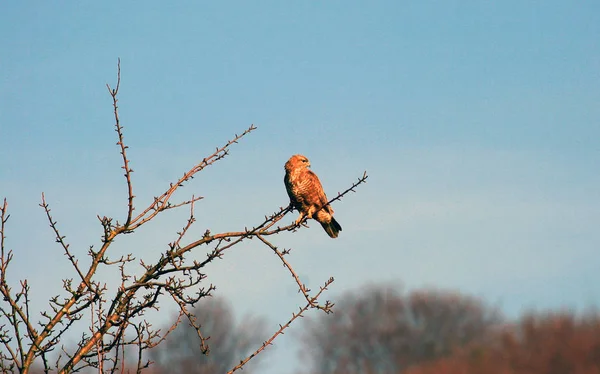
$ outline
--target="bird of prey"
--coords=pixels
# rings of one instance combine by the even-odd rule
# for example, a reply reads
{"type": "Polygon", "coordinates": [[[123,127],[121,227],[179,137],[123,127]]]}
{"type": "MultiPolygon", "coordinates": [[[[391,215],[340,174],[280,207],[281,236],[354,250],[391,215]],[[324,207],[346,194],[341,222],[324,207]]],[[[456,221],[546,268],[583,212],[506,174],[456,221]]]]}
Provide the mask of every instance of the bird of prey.
{"type": "Polygon", "coordinates": [[[333,216],[334,211],[331,206],[327,204],[328,200],[317,175],[309,169],[310,163],[307,157],[298,154],[292,156],[285,164],[285,174],[284,181],[288,195],[292,204],[301,214],[295,222],[297,225],[306,217],[314,219],[319,222],[327,233],[332,238],[337,238],[339,233],[342,229],[340,225],[333,216]]]}

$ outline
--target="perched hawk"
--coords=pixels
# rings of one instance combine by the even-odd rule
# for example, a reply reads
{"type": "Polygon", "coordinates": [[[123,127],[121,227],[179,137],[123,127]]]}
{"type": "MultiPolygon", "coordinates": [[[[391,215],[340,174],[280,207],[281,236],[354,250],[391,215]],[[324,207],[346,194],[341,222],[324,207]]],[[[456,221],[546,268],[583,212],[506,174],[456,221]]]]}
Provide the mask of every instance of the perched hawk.
{"type": "Polygon", "coordinates": [[[295,222],[300,223],[305,216],[314,219],[320,223],[330,237],[336,238],[342,229],[340,225],[333,217],[334,212],[330,205],[326,205],[328,201],[318,177],[315,173],[308,169],[311,166],[309,161],[304,155],[294,155],[286,162],[285,167],[286,174],[284,180],[285,185],[292,204],[301,214],[295,222]]]}

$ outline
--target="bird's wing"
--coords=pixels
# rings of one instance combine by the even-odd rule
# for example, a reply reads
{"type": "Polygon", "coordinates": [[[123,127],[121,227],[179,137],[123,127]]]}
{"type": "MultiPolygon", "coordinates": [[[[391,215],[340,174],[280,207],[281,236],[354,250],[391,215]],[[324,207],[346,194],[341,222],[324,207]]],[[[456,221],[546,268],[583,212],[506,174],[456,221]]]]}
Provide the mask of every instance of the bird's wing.
{"type": "Polygon", "coordinates": [[[323,207],[327,211],[332,214],[334,210],[327,204],[328,200],[319,179],[315,173],[309,170],[307,177],[310,181],[311,189],[310,188],[311,193],[310,200],[311,205],[315,205],[319,207],[323,207]]]}

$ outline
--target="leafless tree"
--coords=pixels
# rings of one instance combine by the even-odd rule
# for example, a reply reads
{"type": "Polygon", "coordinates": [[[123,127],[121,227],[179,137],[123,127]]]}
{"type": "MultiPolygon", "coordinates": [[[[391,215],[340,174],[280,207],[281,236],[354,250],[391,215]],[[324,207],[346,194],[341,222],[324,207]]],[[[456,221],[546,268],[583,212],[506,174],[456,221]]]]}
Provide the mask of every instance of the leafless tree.
{"type": "MultiPolygon", "coordinates": [[[[194,329],[186,324],[182,324],[168,337],[164,343],[150,350],[150,358],[157,363],[153,367],[154,372],[162,373],[218,374],[225,373],[239,362],[240,357],[245,357],[258,345],[265,339],[266,324],[264,320],[256,317],[245,317],[240,323],[236,325],[231,306],[223,299],[202,299],[193,311],[205,333],[211,336],[210,342],[211,350],[210,355],[202,355],[197,342],[198,338],[194,329]]],[[[249,367],[245,367],[244,372],[249,373],[249,367]]]]}
{"type": "Polygon", "coordinates": [[[572,312],[559,312],[557,313],[531,313],[522,317],[516,324],[506,326],[495,334],[493,339],[483,344],[473,344],[456,352],[451,356],[410,368],[406,374],[477,374],[481,373],[498,374],[527,374],[531,373],[542,374],[600,374],[600,316],[596,311],[579,316],[572,312]]]}
{"type": "MultiPolygon", "coordinates": [[[[26,278],[15,285],[9,284],[6,275],[14,255],[5,242],[6,225],[9,218],[6,198],[0,208],[1,223],[0,232],[0,345],[0,371],[28,373],[36,361],[47,372],[69,373],[92,367],[101,372],[121,372],[125,370],[125,348],[134,347],[137,351],[137,373],[152,363],[144,356],[144,352],[164,341],[169,333],[184,319],[194,328],[202,352],[208,353],[207,335],[191,310],[199,300],[211,294],[215,287],[207,283],[203,270],[215,260],[220,259],[240,242],[254,238],[271,250],[283,262],[305,299],[305,303],[264,342],[228,372],[236,371],[263,350],[296,319],[309,309],[317,309],[327,313],[331,312],[333,304],[328,301],[320,302],[321,295],[334,280],[329,278],[318,291],[313,292],[304,285],[287,259],[288,250],[279,248],[269,241],[269,236],[300,229],[302,224],[276,225],[293,208],[288,205],[260,219],[253,225],[236,231],[213,233],[207,229],[201,237],[188,239],[186,235],[195,221],[194,206],[203,198],[192,194],[187,201],[173,202],[171,197],[196,175],[228,155],[229,148],[256,129],[253,125],[204,158],[168,186],[142,209],[137,208],[132,179],[132,170],[119,117],[117,96],[120,84],[120,62],[115,89],[107,85],[112,100],[116,130],[127,192],[123,218],[119,220],[104,216],[98,216],[102,229],[102,239],[99,246],[89,248],[89,265],[75,256],[59,227],[43,194],[41,204],[57,242],[72,266],[73,275],[63,280],[64,294],[50,299],[51,308],[41,312],[41,317],[30,308],[30,288],[26,278]],[[132,254],[118,255],[110,249],[116,238],[136,232],[141,227],[158,218],[166,211],[186,207],[191,211],[187,221],[158,258],[135,258],[132,254]],[[156,310],[169,300],[179,307],[179,316],[169,329],[154,329],[145,317],[147,312],[156,310]],[[118,268],[121,283],[113,290],[97,276],[99,269],[104,267],[118,268]],[[63,341],[66,331],[84,331],[75,349],[67,349],[63,341]],[[205,251],[206,257],[201,261],[191,259],[190,251],[205,251]],[[136,262],[141,266],[137,272],[132,272],[130,265],[136,262]]],[[[334,203],[367,179],[366,173],[328,203],[334,203]]]]}
{"type": "Polygon", "coordinates": [[[485,338],[492,327],[501,320],[497,311],[475,298],[445,291],[428,290],[414,291],[407,295],[392,286],[382,285],[374,285],[346,294],[340,298],[335,318],[325,318],[309,319],[308,327],[300,337],[303,347],[301,352],[312,365],[310,373],[328,374],[347,373],[398,373],[416,363],[430,360],[450,354],[456,348],[485,338]]]}

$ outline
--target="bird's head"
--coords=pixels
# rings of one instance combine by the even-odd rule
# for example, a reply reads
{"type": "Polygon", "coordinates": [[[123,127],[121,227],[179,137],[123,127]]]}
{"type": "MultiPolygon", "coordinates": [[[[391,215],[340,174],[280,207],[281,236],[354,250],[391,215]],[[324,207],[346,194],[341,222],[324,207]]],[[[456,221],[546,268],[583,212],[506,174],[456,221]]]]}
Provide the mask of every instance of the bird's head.
{"type": "Polygon", "coordinates": [[[307,157],[299,154],[295,154],[297,155],[294,155],[287,161],[285,166],[286,170],[305,168],[311,167],[310,166],[310,162],[307,157]]]}

